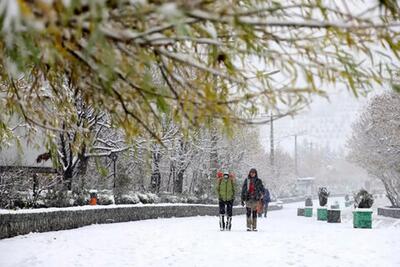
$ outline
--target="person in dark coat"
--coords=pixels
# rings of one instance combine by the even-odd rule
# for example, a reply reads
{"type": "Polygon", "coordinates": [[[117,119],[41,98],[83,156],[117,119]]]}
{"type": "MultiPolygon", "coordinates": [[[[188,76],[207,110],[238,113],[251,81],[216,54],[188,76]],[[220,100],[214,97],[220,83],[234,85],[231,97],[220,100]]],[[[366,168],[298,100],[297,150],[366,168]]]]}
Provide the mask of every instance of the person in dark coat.
{"type": "Polygon", "coordinates": [[[264,205],[264,217],[267,217],[268,206],[270,201],[271,201],[269,190],[266,188],[265,187],[264,198],[263,197],[264,205]]]}
{"type": "Polygon", "coordinates": [[[257,202],[263,199],[264,193],[264,187],[262,181],[258,177],[257,170],[254,168],[252,168],[249,173],[247,178],[244,181],[242,188],[241,196],[242,206],[246,205],[247,227],[247,231],[257,231],[257,202]]]}

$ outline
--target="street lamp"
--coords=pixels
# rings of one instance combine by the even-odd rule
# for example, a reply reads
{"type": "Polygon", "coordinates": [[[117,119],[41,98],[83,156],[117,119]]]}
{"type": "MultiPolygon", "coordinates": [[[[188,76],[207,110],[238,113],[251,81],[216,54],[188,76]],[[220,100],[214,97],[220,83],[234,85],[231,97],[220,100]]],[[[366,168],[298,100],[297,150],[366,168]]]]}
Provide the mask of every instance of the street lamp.
{"type": "Polygon", "coordinates": [[[110,158],[113,162],[113,173],[114,179],[113,184],[113,188],[115,191],[116,183],[116,161],[118,157],[118,156],[115,152],[111,152],[111,154],[109,156],[110,158]]]}

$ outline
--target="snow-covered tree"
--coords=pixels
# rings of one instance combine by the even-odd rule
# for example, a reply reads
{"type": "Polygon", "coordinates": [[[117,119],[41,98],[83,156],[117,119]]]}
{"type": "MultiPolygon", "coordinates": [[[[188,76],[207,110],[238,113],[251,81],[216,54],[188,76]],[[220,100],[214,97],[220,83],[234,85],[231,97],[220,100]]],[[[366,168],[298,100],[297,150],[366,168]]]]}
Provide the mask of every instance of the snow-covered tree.
{"type": "MultiPolygon", "coordinates": [[[[169,150],[173,149],[172,147],[176,138],[180,133],[179,129],[173,122],[170,118],[164,114],[162,117],[163,122],[162,123],[161,143],[157,140],[152,139],[151,149],[152,161],[151,165],[152,170],[150,186],[152,192],[159,193],[161,188],[162,180],[162,176],[160,168],[162,157],[165,157],[169,150]]],[[[173,161],[169,157],[168,160],[173,161]]],[[[171,177],[171,174],[168,176],[171,177]]]]}
{"type": "Polygon", "coordinates": [[[357,122],[353,126],[353,134],[348,143],[350,150],[349,159],[363,167],[370,175],[379,179],[383,184],[386,190],[387,196],[393,206],[400,207],[400,146],[400,94],[395,92],[386,92],[373,98],[366,109],[361,115],[357,122]]]}

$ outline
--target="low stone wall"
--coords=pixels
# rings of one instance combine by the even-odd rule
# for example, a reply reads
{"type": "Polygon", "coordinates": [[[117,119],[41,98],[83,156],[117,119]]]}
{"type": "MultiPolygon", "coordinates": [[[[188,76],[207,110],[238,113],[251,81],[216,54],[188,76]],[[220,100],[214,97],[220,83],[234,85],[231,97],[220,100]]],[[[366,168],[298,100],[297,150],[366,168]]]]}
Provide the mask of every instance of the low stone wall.
{"type": "Polygon", "coordinates": [[[379,215],[387,217],[398,218],[400,218],[400,208],[381,207],[380,207],[377,209],[378,215],[379,215]]]}
{"type": "MultiPolygon", "coordinates": [[[[27,211],[21,212],[0,213],[0,239],[7,238],[32,232],[44,232],[71,229],[93,224],[124,222],[160,218],[182,217],[211,215],[216,215],[220,212],[217,205],[197,205],[160,205],[113,207],[97,207],[93,209],[77,209],[73,210],[64,209],[47,211],[43,210],[42,212],[33,210],[30,214],[27,211]]],[[[245,214],[245,208],[241,207],[234,207],[233,212],[234,215],[245,214]]],[[[282,205],[270,205],[268,210],[273,210],[282,209],[282,205]]]]}
{"type": "MultiPolygon", "coordinates": [[[[292,196],[294,197],[278,198],[278,199],[280,202],[285,203],[302,202],[306,202],[305,201],[307,197],[307,196],[292,196]]],[[[343,197],[346,195],[344,194],[332,194],[328,197],[330,198],[337,197],[343,197]]],[[[316,199],[318,202],[318,197],[317,195],[313,195],[312,198],[314,200],[316,199]]]]}
{"type": "Polygon", "coordinates": [[[304,202],[306,197],[302,197],[304,196],[300,197],[294,197],[282,198],[278,200],[281,201],[281,202],[286,204],[287,203],[299,202],[303,201],[304,202]]]}

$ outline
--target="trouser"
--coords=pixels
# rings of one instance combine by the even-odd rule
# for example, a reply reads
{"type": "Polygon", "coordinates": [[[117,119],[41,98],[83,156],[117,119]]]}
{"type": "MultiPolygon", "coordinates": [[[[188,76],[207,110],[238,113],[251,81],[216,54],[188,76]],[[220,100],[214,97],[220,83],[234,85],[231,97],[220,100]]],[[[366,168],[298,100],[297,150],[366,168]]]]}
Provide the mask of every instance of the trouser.
{"type": "Polygon", "coordinates": [[[225,230],[225,229],[231,231],[232,213],[233,200],[228,201],[224,201],[220,200],[219,203],[219,208],[220,218],[219,225],[220,223],[220,228],[222,231],[225,230]],[[224,220],[225,211],[226,209],[227,215],[227,221],[224,220]]]}
{"type": "Polygon", "coordinates": [[[264,217],[267,217],[268,208],[269,202],[265,203],[264,204],[264,217]]]}
{"type": "Polygon", "coordinates": [[[233,200],[225,201],[220,200],[219,203],[219,211],[220,215],[224,215],[226,210],[226,212],[228,217],[231,217],[232,215],[233,200]]]}
{"type": "Polygon", "coordinates": [[[255,200],[249,200],[247,201],[246,202],[246,209],[247,225],[247,229],[251,229],[252,230],[257,229],[257,209],[256,211],[257,205],[257,201],[255,200]]]}

